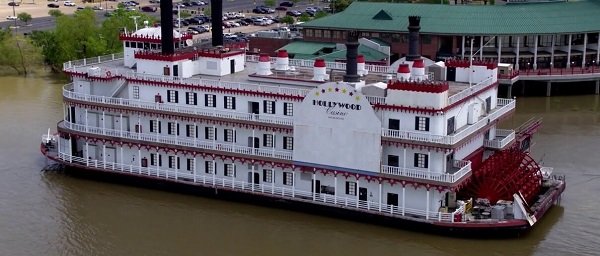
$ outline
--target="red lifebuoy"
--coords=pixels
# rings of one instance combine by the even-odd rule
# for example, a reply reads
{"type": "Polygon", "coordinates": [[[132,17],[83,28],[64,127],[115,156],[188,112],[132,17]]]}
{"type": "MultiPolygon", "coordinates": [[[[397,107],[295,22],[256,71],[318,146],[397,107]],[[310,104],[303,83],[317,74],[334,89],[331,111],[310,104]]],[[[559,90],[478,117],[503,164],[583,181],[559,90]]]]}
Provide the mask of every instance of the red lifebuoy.
{"type": "Polygon", "coordinates": [[[109,77],[111,76],[111,72],[110,71],[106,71],[106,76],[109,77]]]}

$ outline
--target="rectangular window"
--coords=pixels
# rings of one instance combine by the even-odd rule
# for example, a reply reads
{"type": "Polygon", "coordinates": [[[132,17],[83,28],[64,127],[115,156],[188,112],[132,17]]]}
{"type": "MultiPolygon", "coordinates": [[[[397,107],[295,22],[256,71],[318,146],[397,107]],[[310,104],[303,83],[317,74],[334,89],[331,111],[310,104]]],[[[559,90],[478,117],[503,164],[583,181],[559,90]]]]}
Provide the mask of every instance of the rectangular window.
{"type": "Polygon", "coordinates": [[[161,133],[161,122],[156,120],[150,120],[150,132],[157,133],[161,133]]]}
{"type": "Polygon", "coordinates": [[[285,136],[283,138],[283,148],[289,150],[293,150],[293,137],[285,136]]]}
{"type": "Polygon", "coordinates": [[[179,124],[174,122],[168,122],[168,134],[171,135],[179,135],[179,124]]]}
{"type": "Polygon", "coordinates": [[[216,172],[215,168],[216,163],[213,163],[213,161],[205,161],[205,173],[210,174],[216,174],[216,172]]]}
{"type": "Polygon", "coordinates": [[[205,139],[210,140],[215,140],[217,139],[216,128],[212,127],[205,127],[205,139]]]}
{"type": "Polygon", "coordinates": [[[188,158],[187,161],[187,170],[190,171],[194,171],[194,159],[188,158]]]}
{"type": "Polygon", "coordinates": [[[427,117],[416,116],[415,119],[415,130],[420,131],[429,131],[429,118],[427,117]]]}
{"type": "Polygon", "coordinates": [[[273,144],[273,139],[274,139],[272,134],[264,134],[263,137],[263,145],[264,147],[273,148],[274,142],[273,144]]]}
{"type": "Polygon", "coordinates": [[[275,101],[271,101],[265,100],[263,106],[263,112],[269,114],[275,114],[275,101]]]}
{"type": "Polygon", "coordinates": [[[284,185],[293,186],[294,182],[293,172],[284,172],[283,175],[283,183],[284,185]]]}
{"type": "Polygon", "coordinates": [[[174,90],[167,90],[167,101],[171,103],[178,103],[178,91],[174,90]]]}
{"type": "Polygon", "coordinates": [[[186,104],[191,105],[197,105],[197,93],[193,92],[186,92],[186,104]]]}
{"type": "Polygon", "coordinates": [[[388,129],[393,130],[400,130],[400,120],[396,119],[389,119],[388,128],[388,129]]]}
{"type": "Polygon", "coordinates": [[[187,126],[186,124],[186,137],[196,137],[196,138],[198,137],[197,134],[195,125],[188,124],[187,126]]]}
{"type": "Polygon", "coordinates": [[[428,168],[428,155],[426,154],[419,153],[415,153],[414,156],[414,167],[424,168],[428,168]]]}
{"type": "Polygon", "coordinates": [[[347,195],[351,195],[356,196],[356,182],[347,181],[346,183],[345,192],[347,195]]]}
{"type": "Polygon", "coordinates": [[[224,167],[225,176],[230,177],[235,177],[236,175],[235,164],[231,163],[227,163],[229,164],[225,164],[224,167]]]}
{"type": "Polygon", "coordinates": [[[323,33],[323,38],[330,38],[331,36],[331,31],[329,30],[324,30],[323,33]]]}
{"type": "Polygon", "coordinates": [[[130,47],[129,41],[126,41],[125,43],[125,47],[130,47]]]}
{"type": "Polygon", "coordinates": [[[236,104],[235,97],[231,96],[224,96],[224,108],[227,109],[232,109],[232,110],[236,108],[236,104]]]}
{"type": "Polygon", "coordinates": [[[140,90],[139,86],[133,86],[132,89],[132,95],[133,99],[139,99],[140,97],[140,90]]]}
{"type": "Polygon", "coordinates": [[[274,182],[273,181],[273,170],[265,169],[263,169],[263,182],[270,183],[274,182]]]}
{"type": "Polygon", "coordinates": [[[168,168],[175,168],[179,169],[180,165],[179,164],[179,158],[178,158],[175,156],[169,156],[168,160],[169,160],[168,164],[168,168]]]}
{"type": "Polygon", "coordinates": [[[236,142],[236,135],[235,130],[231,129],[225,129],[225,139],[224,137],[225,142],[236,142]]]}
{"type": "Polygon", "coordinates": [[[387,162],[387,164],[388,166],[399,167],[399,156],[395,155],[388,155],[387,162]]]}
{"type": "Polygon", "coordinates": [[[286,102],[282,105],[284,105],[284,115],[289,116],[293,116],[293,103],[290,103],[286,102]]]}
{"type": "Polygon", "coordinates": [[[205,97],[205,106],[208,107],[216,107],[216,95],[208,94],[206,94],[205,97]]]}
{"type": "Polygon", "coordinates": [[[159,154],[155,153],[150,153],[150,165],[152,166],[156,166],[158,164],[158,160],[159,154]]]}

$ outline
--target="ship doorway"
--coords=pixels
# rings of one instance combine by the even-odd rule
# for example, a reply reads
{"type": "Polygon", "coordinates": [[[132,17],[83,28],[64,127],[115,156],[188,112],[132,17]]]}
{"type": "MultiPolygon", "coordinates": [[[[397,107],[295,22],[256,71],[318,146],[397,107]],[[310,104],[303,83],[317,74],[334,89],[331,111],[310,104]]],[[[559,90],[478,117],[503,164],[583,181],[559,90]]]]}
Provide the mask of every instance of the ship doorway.
{"type": "Polygon", "coordinates": [[[453,165],[454,159],[454,153],[451,153],[446,156],[447,171],[446,169],[447,174],[448,173],[452,173],[455,171],[451,170],[454,168],[454,163],[453,165]]]}
{"type": "Polygon", "coordinates": [[[260,143],[258,142],[260,142],[258,137],[248,137],[248,147],[254,148],[258,148],[260,147],[260,143]]]}
{"type": "Polygon", "coordinates": [[[359,189],[359,200],[363,201],[367,201],[368,197],[368,195],[367,197],[368,192],[367,188],[361,187],[359,189]]]}
{"type": "Polygon", "coordinates": [[[231,74],[235,73],[235,59],[231,59],[230,62],[230,72],[231,74]]]}
{"type": "Polygon", "coordinates": [[[255,114],[259,114],[260,109],[259,104],[259,102],[248,102],[248,108],[250,113],[255,114]]]}
{"type": "Polygon", "coordinates": [[[387,204],[390,205],[398,206],[398,194],[394,193],[387,193],[387,204]]]}
{"type": "Polygon", "coordinates": [[[75,107],[71,107],[70,110],[70,117],[69,122],[73,123],[77,123],[76,122],[75,107]]]}
{"type": "Polygon", "coordinates": [[[454,67],[449,67],[447,70],[447,75],[446,80],[449,81],[455,81],[456,79],[456,68],[454,67]]]}
{"type": "Polygon", "coordinates": [[[453,134],[455,130],[455,117],[452,117],[447,120],[447,135],[453,134]]]}
{"type": "Polygon", "coordinates": [[[178,70],[178,65],[173,65],[173,76],[177,77],[178,75],[179,77],[178,70]]]}
{"type": "Polygon", "coordinates": [[[249,172],[248,175],[248,182],[251,183],[256,184],[260,184],[260,174],[257,172],[249,172]]]}
{"type": "Polygon", "coordinates": [[[312,180],[313,186],[311,188],[311,192],[315,191],[313,192],[317,193],[321,193],[321,189],[320,180],[313,180],[315,179],[312,180]]]}

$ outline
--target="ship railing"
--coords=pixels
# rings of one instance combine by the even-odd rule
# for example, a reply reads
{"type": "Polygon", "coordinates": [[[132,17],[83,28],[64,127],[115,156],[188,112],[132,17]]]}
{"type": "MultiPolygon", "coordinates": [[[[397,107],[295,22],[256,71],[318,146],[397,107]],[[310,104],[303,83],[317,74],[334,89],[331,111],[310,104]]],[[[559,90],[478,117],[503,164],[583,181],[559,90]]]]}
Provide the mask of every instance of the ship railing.
{"type": "Polygon", "coordinates": [[[371,104],[376,105],[385,105],[386,103],[386,98],[384,97],[375,96],[371,96],[365,95],[366,98],[371,104]]]}
{"type": "Polygon", "coordinates": [[[95,65],[112,61],[118,60],[122,60],[124,57],[124,53],[122,52],[118,53],[101,56],[93,57],[77,60],[70,61],[63,63],[63,71],[67,71],[77,67],[82,67],[90,65],[95,65]]]}
{"type": "Polygon", "coordinates": [[[151,110],[157,110],[178,113],[190,114],[214,117],[257,122],[289,126],[293,125],[293,119],[291,118],[265,114],[244,113],[233,111],[219,110],[215,108],[194,107],[177,105],[178,104],[160,103],[147,101],[118,98],[77,93],[72,91],[72,84],[67,84],[63,89],[63,96],[69,99],[81,100],[82,101],[99,103],[137,108],[151,110]]]}
{"type": "Polygon", "coordinates": [[[379,214],[383,214],[394,217],[400,217],[443,222],[455,222],[454,216],[460,213],[464,213],[464,206],[462,206],[452,213],[444,213],[437,211],[429,211],[381,203],[369,200],[359,200],[354,196],[338,196],[301,190],[291,186],[276,186],[275,183],[265,184],[257,184],[241,180],[237,180],[235,176],[229,177],[218,177],[214,174],[207,174],[202,172],[198,172],[195,164],[193,170],[162,169],[158,166],[143,166],[141,161],[136,165],[104,161],[90,157],[80,157],[67,154],[63,152],[59,152],[57,157],[64,161],[90,167],[132,175],[144,176],[152,178],[171,180],[182,182],[187,182],[208,187],[220,188],[251,193],[259,193],[266,196],[274,197],[306,202],[311,201],[318,204],[331,205],[349,210],[356,210],[379,214]]]}
{"type": "Polygon", "coordinates": [[[468,124],[463,128],[459,129],[459,131],[451,135],[437,135],[429,133],[382,128],[382,136],[385,137],[401,139],[414,141],[452,145],[462,140],[473,133],[489,124],[491,122],[496,120],[514,109],[516,105],[515,100],[511,99],[498,99],[496,108],[492,110],[486,115],[481,116],[479,120],[473,124],[468,124]]]}
{"type": "MultiPolygon", "coordinates": [[[[370,72],[375,73],[393,73],[388,65],[383,65],[365,64],[365,69],[370,72]]],[[[289,66],[299,67],[312,68],[315,60],[301,59],[289,59],[289,66]]],[[[346,63],[342,62],[336,62],[326,61],[325,64],[327,69],[344,70],[346,69],[346,63]]],[[[246,62],[259,62],[259,55],[246,55],[246,62]]],[[[277,59],[276,57],[270,57],[269,59],[271,64],[275,64],[277,59]]]]}
{"type": "Polygon", "coordinates": [[[436,171],[423,170],[410,168],[392,166],[384,165],[381,166],[381,173],[391,175],[407,177],[419,179],[429,180],[441,182],[452,183],[457,182],[471,171],[471,161],[455,160],[453,162],[453,167],[460,169],[453,173],[444,173],[436,171]]]}
{"type": "Polygon", "coordinates": [[[484,88],[496,82],[496,78],[495,80],[493,76],[491,76],[481,81],[476,84],[457,93],[449,97],[448,96],[448,101],[447,105],[451,105],[478,92],[484,88]]]}
{"type": "Polygon", "coordinates": [[[489,148],[500,149],[504,148],[505,147],[513,141],[514,141],[516,135],[515,130],[496,129],[496,135],[494,139],[490,140],[484,140],[484,146],[489,148]]]}
{"type": "Polygon", "coordinates": [[[95,127],[72,123],[65,120],[62,123],[66,128],[77,131],[100,135],[104,135],[113,137],[153,142],[190,147],[228,152],[249,155],[289,160],[292,159],[292,151],[279,151],[274,149],[256,148],[238,145],[231,143],[222,143],[211,140],[198,139],[198,138],[191,139],[186,137],[174,136],[167,136],[156,134],[142,133],[138,133],[127,131],[95,127]]]}

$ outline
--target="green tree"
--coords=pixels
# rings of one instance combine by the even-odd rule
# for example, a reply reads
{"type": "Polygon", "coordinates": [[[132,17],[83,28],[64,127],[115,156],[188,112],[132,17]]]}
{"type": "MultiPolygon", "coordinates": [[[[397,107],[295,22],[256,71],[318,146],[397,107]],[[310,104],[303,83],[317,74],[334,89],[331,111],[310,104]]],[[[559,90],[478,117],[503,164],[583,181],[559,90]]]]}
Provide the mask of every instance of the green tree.
{"type": "Polygon", "coordinates": [[[18,74],[23,74],[25,75],[31,72],[33,67],[41,66],[42,62],[42,56],[38,48],[33,45],[30,39],[27,38],[20,35],[10,36],[10,30],[5,30],[0,33],[0,70],[9,70],[2,67],[5,67],[12,69],[18,74]]]}
{"type": "Polygon", "coordinates": [[[309,15],[305,13],[303,13],[299,18],[298,20],[301,22],[306,22],[311,20],[309,19],[311,19],[309,15]]]}
{"type": "Polygon", "coordinates": [[[270,7],[274,7],[276,5],[276,1],[274,0],[264,0],[264,5],[270,7]]]}
{"type": "Polygon", "coordinates": [[[293,24],[295,21],[293,17],[291,16],[287,16],[287,15],[281,19],[281,22],[289,25],[293,24]]]}
{"type": "Polygon", "coordinates": [[[315,14],[314,19],[318,19],[323,17],[328,16],[328,13],[327,13],[323,11],[319,11],[315,14]]]}
{"type": "Polygon", "coordinates": [[[205,7],[204,10],[204,15],[210,17],[211,15],[211,8],[209,7],[205,7]]]}
{"type": "Polygon", "coordinates": [[[58,17],[64,15],[61,11],[56,9],[51,9],[53,10],[49,10],[48,13],[50,16],[54,17],[58,17]]]}
{"type": "Polygon", "coordinates": [[[331,2],[330,6],[335,14],[335,12],[340,12],[346,9],[352,2],[352,0],[336,0],[334,1],[331,2]]]}
{"type": "Polygon", "coordinates": [[[32,20],[32,16],[28,13],[24,12],[22,12],[18,14],[17,17],[19,20],[27,24],[28,24],[28,22],[32,20]]]}
{"type": "Polygon", "coordinates": [[[192,16],[192,14],[188,11],[187,10],[185,11],[181,10],[183,11],[179,14],[182,19],[184,19],[192,16]]]}

